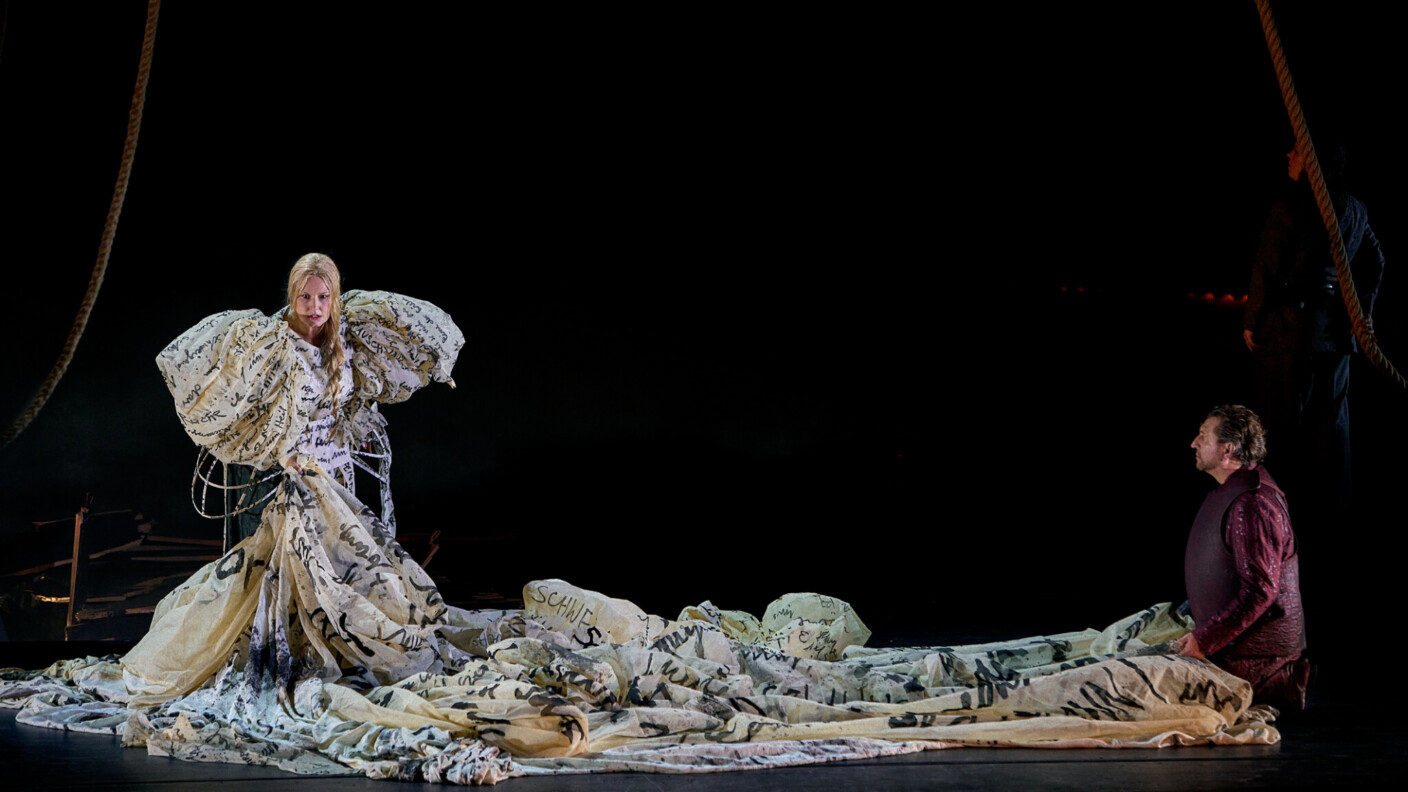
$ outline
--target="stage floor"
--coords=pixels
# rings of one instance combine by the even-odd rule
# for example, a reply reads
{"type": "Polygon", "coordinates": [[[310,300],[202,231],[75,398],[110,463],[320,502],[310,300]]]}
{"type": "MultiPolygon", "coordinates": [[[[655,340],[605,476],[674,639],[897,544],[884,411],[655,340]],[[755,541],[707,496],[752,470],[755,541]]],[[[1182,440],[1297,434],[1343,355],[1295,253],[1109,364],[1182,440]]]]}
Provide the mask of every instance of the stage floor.
{"type": "MultiPolygon", "coordinates": [[[[1397,785],[1408,768],[1399,725],[1387,706],[1354,701],[1342,692],[1349,685],[1325,685],[1322,671],[1309,714],[1284,728],[1280,745],[1227,748],[1196,747],[1155,750],[1108,750],[958,749],[879,759],[759,771],[685,775],[609,774],[508,779],[497,787],[514,792],[553,790],[728,790],[735,792],[817,789],[912,790],[1078,789],[1083,790],[1271,790],[1322,788],[1385,788],[1397,785]]],[[[387,791],[431,786],[375,781],[359,777],[316,778],[242,765],[199,764],[149,756],[144,750],[120,748],[117,738],[18,726],[12,710],[0,713],[0,766],[5,767],[5,789],[76,789],[109,790],[148,789],[269,792],[368,789],[387,791]]]]}

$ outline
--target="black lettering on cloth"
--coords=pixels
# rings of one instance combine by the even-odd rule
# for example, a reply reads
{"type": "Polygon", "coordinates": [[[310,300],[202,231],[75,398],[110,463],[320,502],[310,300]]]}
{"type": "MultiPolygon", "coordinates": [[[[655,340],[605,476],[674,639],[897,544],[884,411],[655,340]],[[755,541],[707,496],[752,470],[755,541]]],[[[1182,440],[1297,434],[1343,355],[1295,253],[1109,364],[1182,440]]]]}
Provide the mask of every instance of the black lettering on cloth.
{"type": "Polygon", "coordinates": [[[237,547],[218,561],[215,568],[216,578],[222,580],[243,570],[245,559],[245,548],[237,547]]]}
{"type": "Polygon", "coordinates": [[[582,726],[582,722],[569,714],[565,714],[565,716],[560,716],[558,720],[558,730],[573,744],[582,743],[587,737],[587,730],[582,726]]]}
{"type": "MultiPolygon", "coordinates": [[[[686,666],[675,665],[673,659],[667,659],[660,669],[660,675],[664,677],[674,684],[683,686],[688,684],[693,676],[692,670],[686,666]]],[[[764,693],[769,692],[765,688],[764,693]]]]}
{"type": "Polygon", "coordinates": [[[778,728],[783,724],[774,724],[758,721],[752,721],[747,724],[746,737],[745,741],[751,742],[762,732],[767,729],[774,729],[778,728]]]}
{"type": "Polygon", "coordinates": [[[348,628],[347,624],[348,612],[342,612],[339,616],[339,636],[350,642],[360,651],[366,656],[370,657],[374,655],[373,650],[364,643],[348,628]]]}
{"type": "Polygon", "coordinates": [[[443,607],[444,603],[436,587],[432,581],[423,586],[414,579],[408,576],[405,580],[412,588],[424,594],[429,594],[426,598],[426,607],[432,607],[438,605],[443,607]]]}
{"type": "Polygon", "coordinates": [[[408,650],[416,650],[421,648],[425,643],[425,639],[421,636],[408,632],[403,625],[395,631],[380,640],[390,643],[394,643],[408,650]]]}
{"type": "Polygon", "coordinates": [[[432,624],[439,624],[445,622],[445,616],[448,612],[448,607],[441,604],[441,610],[426,613],[419,622],[420,627],[432,624]]]}
{"type": "Polygon", "coordinates": [[[293,552],[310,574],[316,575],[317,569],[320,565],[316,563],[315,554],[316,546],[304,532],[300,531],[292,538],[293,552]]]}
{"type": "Polygon", "coordinates": [[[565,698],[542,689],[533,689],[526,697],[522,696],[530,705],[539,707],[541,714],[560,714],[561,709],[575,706],[565,698]]]}
{"type": "Polygon", "coordinates": [[[639,687],[640,677],[636,676],[631,682],[625,697],[627,703],[634,706],[647,707],[654,707],[655,703],[650,698],[642,693],[639,687]]]}
{"type": "Polygon", "coordinates": [[[701,636],[706,628],[697,624],[693,624],[663,636],[648,648],[652,650],[673,653],[675,649],[689,640],[701,636]]]}
{"type": "Polygon", "coordinates": [[[354,530],[357,526],[350,524],[340,525],[339,539],[346,545],[353,549],[355,555],[365,560],[367,570],[371,571],[379,567],[392,568],[390,563],[373,547],[361,541],[354,536],[354,530]]]}
{"type": "Polygon", "coordinates": [[[1016,671],[1002,664],[990,656],[989,658],[992,663],[991,669],[980,660],[975,657],[973,675],[980,683],[985,682],[1008,681],[1017,677],[1016,671]]]}
{"type": "Polygon", "coordinates": [[[1211,680],[1199,683],[1187,683],[1179,696],[1179,703],[1192,703],[1203,704],[1219,711],[1228,706],[1240,709],[1241,699],[1234,694],[1224,698],[1217,695],[1217,691],[1220,686],[1211,680]]]}
{"type": "MultiPolygon", "coordinates": [[[[572,633],[571,638],[583,648],[597,646],[601,644],[602,632],[595,626],[589,626],[587,630],[587,639],[585,640],[577,637],[576,632],[572,633]]],[[[588,609],[587,614],[592,613],[588,609]]],[[[575,626],[582,626],[580,623],[575,626]]]]}
{"type": "Polygon", "coordinates": [[[1069,641],[1052,639],[1042,639],[1051,647],[1052,653],[1052,662],[1060,662],[1065,660],[1072,649],[1072,645],[1069,641]]]}
{"type": "MultiPolygon", "coordinates": [[[[913,713],[906,713],[905,715],[891,717],[888,721],[889,728],[926,728],[932,726],[938,717],[932,714],[917,715],[913,713]]],[[[976,721],[976,716],[967,716],[955,720],[959,721],[967,720],[976,721]]]]}
{"type": "Polygon", "coordinates": [[[976,688],[978,695],[978,707],[982,708],[992,706],[998,697],[1006,699],[1009,691],[1026,685],[1029,680],[1023,679],[979,681],[976,688]]]}
{"type": "Polygon", "coordinates": [[[1101,697],[1109,704],[1117,704],[1132,709],[1144,710],[1143,705],[1137,700],[1126,695],[1121,692],[1119,682],[1115,677],[1110,667],[1106,666],[1103,670],[1109,681],[1110,688],[1095,687],[1101,697]]]}
{"type": "Polygon", "coordinates": [[[1101,662],[1102,658],[1091,656],[1087,656],[1078,658],[1074,660],[1064,662],[1058,667],[1060,671],[1065,671],[1096,663],[1101,662]]]}
{"type": "Polygon", "coordinates": [[[327,641],[332,637],[336,635],[336,631],[324,608],[318,607],[309,614],[309,619],[319,630],[323,640],[327,641]]]}
{"type": "Polygon", "coordinates": [[[245,574],[243,584],[247,589],[250,584],[252,576],[256,568],[263,567],[267,565],[263,559],[255,558],[245,567],[245,574]]]}
{"type": "Polygon", "coordinates": [[[1144,683],[1150,692],[1163,703],[1169,703],[1165,697],[1159,693],[1141,667],[1137,664],[1126,659],[1121,658],[1117,662],[1122,664],[1133,670],[1144,683]]]}
{"type": "Polygon", "coordinates": [[[1121,631],[1116,646],[1116,651],[1124,651],[1128,643],[1153,622],[1157,611],[1151,607],[1142,612],[1138,617],[1121,631]]]}
{"type": "Polygon", "coordinates": [[[222,420],[228,417],[218,410],[212,410],[196,416],[181,416],[183,422],[189,425],[197,425],[222,420]]]}
{"type": "Polygon", "coordinates": [[[638,724],[643,731],[654,732],[654,736],[658,737],[666,735],[670,733],[670,728],[662,724],[644,721],[639,721],[638,724]]]}
{"type": "Polygon", "coordinates": [[[728,699],[730,704],[736,711],[743,712],[743,705],[745,705],[753,710],[756,714],[766,716],[767,713],[758,705],[750,699],[746,697],[733,697],[728,699]]]}
{"type": "Polygon", "coordinates": [[[1087,682],[1079,688],[1081,697],[1088,706],[1082,706],[1074,702],[1067,702],[1068,706],[1074,707],[1086,717],[1096,720],[1102,720],[1107,716],[1109,720],[1116,721],[1122,720],[1120,713],[1105,703],[1096,701],[1096,697],[1108,701],[1108,695],[1091,696],[1091,690],[1095,689],[1100,693],[1105,693],[1094,682],[1087,682]]]}

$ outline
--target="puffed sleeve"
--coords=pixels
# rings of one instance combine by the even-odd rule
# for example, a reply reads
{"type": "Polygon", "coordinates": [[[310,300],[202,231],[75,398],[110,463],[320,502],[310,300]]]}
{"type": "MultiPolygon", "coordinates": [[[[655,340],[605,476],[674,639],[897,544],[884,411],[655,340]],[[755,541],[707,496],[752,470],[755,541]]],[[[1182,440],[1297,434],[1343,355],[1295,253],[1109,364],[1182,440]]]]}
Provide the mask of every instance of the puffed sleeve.
{"type": "Polygon", "coordinates": [[[376,291],[349,291],[343,297],[343,313],[348,326],[349,356],[353,369],[354,385],[358,398],[389,404],[404,401],[415,391],[433,381],[454,384],[450,374],[464,341],[463,335],[448,314],[429,302],[393,293],[376,291]]]}
{"type": "Polygon", "coordinates": [[[321,392],[309,384],[308,360],[290,350],[291,338],[282,320],[263,316],[258,310],[224,312],[210,316],[181,335],[158,354],[156,362],[161,369],[186,432],[194,442],[209,449],[221,461],[267,468],[293,452],[321,392]]]}

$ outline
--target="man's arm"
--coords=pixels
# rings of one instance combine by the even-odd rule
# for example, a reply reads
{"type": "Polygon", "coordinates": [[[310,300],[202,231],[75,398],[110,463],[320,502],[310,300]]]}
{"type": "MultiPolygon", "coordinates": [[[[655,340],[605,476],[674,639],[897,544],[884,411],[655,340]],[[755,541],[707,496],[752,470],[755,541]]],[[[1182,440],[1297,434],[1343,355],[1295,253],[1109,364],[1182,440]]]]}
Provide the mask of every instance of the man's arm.
{"type": "Polygon", "coordinates": [[[1253,492],[1238,497],[1229,510],[1224,531],[1224,538],[1233,554],[1238,580],[1238,589],[1233,599],[1223,611],[1195,627],[1193,639],[1200,650],[1207,655],[1215,654],[1237,639],[1260,618],[1278,598],[1282,564],[1292,539],[1290,527],[1285,514],[1267,495],[1253,492]]]}
{"type": "Polygon", "coordinates": [[[1364,225],[1364,237],[1355,258],[1359,265],[1353,269],[1354,280],[1364,314],[1371,320],[1378,292],[1386,265],[1385,258],[1376,235],[1366,221],[1364,225]]]}

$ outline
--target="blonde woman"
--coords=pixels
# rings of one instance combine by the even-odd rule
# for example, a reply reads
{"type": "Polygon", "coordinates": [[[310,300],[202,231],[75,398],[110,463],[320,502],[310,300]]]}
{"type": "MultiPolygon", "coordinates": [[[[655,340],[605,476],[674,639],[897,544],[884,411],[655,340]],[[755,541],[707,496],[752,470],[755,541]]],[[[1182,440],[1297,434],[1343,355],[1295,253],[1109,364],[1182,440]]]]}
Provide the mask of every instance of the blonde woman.
{"type": "Polygon", "coordinates": [[[464,338],[449,316],[429,302],[386,292],[341,291],[341,275],[330,257],[314,253],[301,257],[288,275],[288,306],[268,317],[257,311],[229,311],[206,318],[174,341],[157,358],[188,436],[222,461],[282,473],[256,533],[173,591],[157,608],[149,634],[122,661],[133,705],[145,706],[183,697],[237,673],[243,684],[219,709],[236,704],[265,720],[281,709],[279,699],[310,678],[368,688],[458,663],[464,655],[437,636],[448,612],[429,576],[403,552],[386,525],[355,497],[352,450],[377,437],[385,423],[375,405],[402,401],[431,381],[447,382],[464,338]]]}

